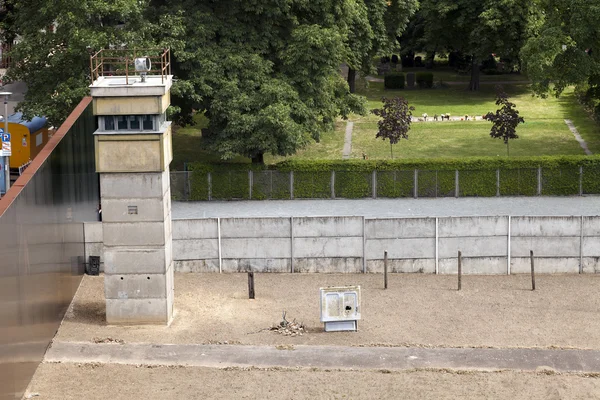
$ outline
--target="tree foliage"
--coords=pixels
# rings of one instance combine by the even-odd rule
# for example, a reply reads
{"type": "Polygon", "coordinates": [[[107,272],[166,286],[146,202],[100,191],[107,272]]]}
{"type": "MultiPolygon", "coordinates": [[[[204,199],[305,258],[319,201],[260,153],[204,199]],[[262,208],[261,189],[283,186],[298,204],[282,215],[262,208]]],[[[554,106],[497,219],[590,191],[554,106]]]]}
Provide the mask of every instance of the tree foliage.
{"type": "Polygon", "coordinates": [[[241,153],[260,163],[265,153],[283,156],[293,154],[313,140],[318,140],[321,132],[332,129],[336,117],[347,117],[350,112],[364,113],[364,98],[349,93],[348,86],[338,72],[349,51],[348,37],[355,10],[353,1],[326,0],[315,2],[284,0],[228,0],[200,2],[189,0],[174,0],[159,9],[157,23],[176,27],[168,30],[162,40],[173,49],[179,81],[175,90],[176,95],[184,95],[182,110],[188,111],[194,108],[205,112],[211,123],[203,133],[206,143],[226,159],[241,153]]]}
{"type": "Polygon", "coordinates": [[[123,45],[132,47],[144,43],[145,34],[142,15],[144,2],[136,0],[13,0],[13,30],[21,36],[20,41],[14,46],[11,54],[15,67],[9,69],[7,76],[8,81],[24,81],[28,88],[24,101],[17,107],[25,112],[25,116],[45,115],[53,125],[58,125],[64,120],[83,97],[89,93],[89,51],[115,46],[123,45]]]}
{"type": "Polygon", "coordinates": [[[525,122],[523,118],[519,116],[519,112],[515,109],[515,104],[509,101],[508,96],[504,91],[502,87],[497,86],[496,104],[501,107],[494,113],[487,113],[484,118],[493,124],[489,135],[493,138],[502,139],[507,147],[507,154],[509,157],[509,140],[516,139],[518,138],[516,131],[518,124],[525,122]]]}
{"type": "Polygon", "coordinates": [[[366,75],[372,72],[372,58],[377,55],[388,55],[400,49],[397,39],[402,33],[406,27],[410,18],[415,12],[418,6],[417,0],[354,0],[352,21],[348,38],[349,50],[349,55],[346,61],[349,67],[348,83],[352,93],[354,89],[355,74],[357,70],[366,75]]]}
{"type": "Polygon", "coordinates": [[[380,117],[378,124],[378,131],[375,138],[388,139],[390,143],[391,158],[393,158],[393,145],[398,143],[402,139],[408,139],[408,133],[412,119],[412,112],[416,109],[409,105],[408,101],[402,97],[397,97],[390,99],[382,97],[383,108],[370,110],[373,114],[380,117]]]}
{"type": "Polygon", "coordinates": [[[477,91],[479,87],[479,66],[481,61],[493,53],[503,58],[516,60],[525,39],[533,8],[529,1],[521,0],[422,0],[421,8],[412,30],[423,31],[422,39],[417,42],[425,51],[457,51],[470,56],[472,60],[470,88],[477,91]]]}
{"type": "Polygon", "coordinates": [[[532,34],[523,48],[521,53],[528,77],[532,80],[533,88],[536,94],[544,96],[551,92],[558,96],[569,85],[593,84],[600,70],[600,36],[597,31],[600,24],[600,3],[583,0],[538,0],[535,5],[543,12],[533,25],[532,34]]]}

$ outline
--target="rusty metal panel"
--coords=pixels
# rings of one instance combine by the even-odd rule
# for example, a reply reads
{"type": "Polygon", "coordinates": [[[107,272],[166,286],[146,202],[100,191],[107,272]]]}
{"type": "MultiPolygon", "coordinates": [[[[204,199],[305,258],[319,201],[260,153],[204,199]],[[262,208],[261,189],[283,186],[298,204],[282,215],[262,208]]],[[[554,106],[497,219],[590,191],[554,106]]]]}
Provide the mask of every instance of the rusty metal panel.
{"type": "Polygon", "coordinates": [[[20,399],[31,379],[59,325],[75,293],[84,271],[84,250],[83,221],[97,221],[97,208],[99,201],[99,182],[94,167],[93,131],[97,130],[90,100],[85,98],[23,174],[0,203],[0,399],[20,399]]]}

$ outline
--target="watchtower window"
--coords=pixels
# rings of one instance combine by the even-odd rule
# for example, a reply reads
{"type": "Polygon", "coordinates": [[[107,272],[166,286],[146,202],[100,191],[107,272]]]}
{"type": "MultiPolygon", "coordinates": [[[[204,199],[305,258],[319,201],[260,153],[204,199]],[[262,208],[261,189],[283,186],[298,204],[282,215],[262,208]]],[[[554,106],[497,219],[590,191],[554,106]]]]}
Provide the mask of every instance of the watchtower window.
{"type": "Polygon", "coordinates": [[[102,116],[100,119],[100,128],[105,131],[154,131],[158,130],[164,121],[164,115],[130,115],[128,116],[102,116]]]}

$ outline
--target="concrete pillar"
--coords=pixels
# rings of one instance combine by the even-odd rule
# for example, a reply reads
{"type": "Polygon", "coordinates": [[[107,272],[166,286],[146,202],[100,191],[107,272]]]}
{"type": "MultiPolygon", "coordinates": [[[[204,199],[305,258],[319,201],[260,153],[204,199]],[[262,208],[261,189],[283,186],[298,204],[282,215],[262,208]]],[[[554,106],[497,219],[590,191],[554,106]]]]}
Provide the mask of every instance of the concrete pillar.
{"type": "Polygon", "coordinates": [[[91,86],[91,93],[94,100],[94,111],[98,118],[99,129],[95,132],[96,152],[96,168],[100,176],[104,247],[106,315],[108,324],[168,324],[172,319],[174,290],[169,164],[172,160],[171,125],[164,116],[170,100],[171,75],[149,75],[142,80],[138,75],[130,75],[127,80],[122,76],[100,76],[91,86]]]}

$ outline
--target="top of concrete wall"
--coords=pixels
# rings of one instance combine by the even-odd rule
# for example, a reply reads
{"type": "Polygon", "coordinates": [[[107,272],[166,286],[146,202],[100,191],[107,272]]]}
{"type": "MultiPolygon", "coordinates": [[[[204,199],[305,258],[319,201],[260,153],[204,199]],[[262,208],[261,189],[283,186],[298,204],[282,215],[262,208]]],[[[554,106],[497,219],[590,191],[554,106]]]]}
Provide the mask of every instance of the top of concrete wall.
{"type": "Polygon", "coordinates": [[[165,76],[157,75],[148,75],[145,82],[141,82],[141,76],[130,76],[127,80],[125,76],[102,76],[95,80],[90,87],[92,97],[124,97],[147,96],[161,96],[168,92],[172,85],[172,75],[165,76]]]}
{"type": "Polygon", "coordinates": [[[241,201],[172,202],[172,219],[202,218],[259,217],[303,217],[326,216],[363,216],[367,218],[425,217],[490,216],[596,216],[600,214],[599,202],[600,197],[596,196],[575,197],[505,197],[483,198],[442,198],[420,199],[383,199],[289,200],[241,201]]]}

